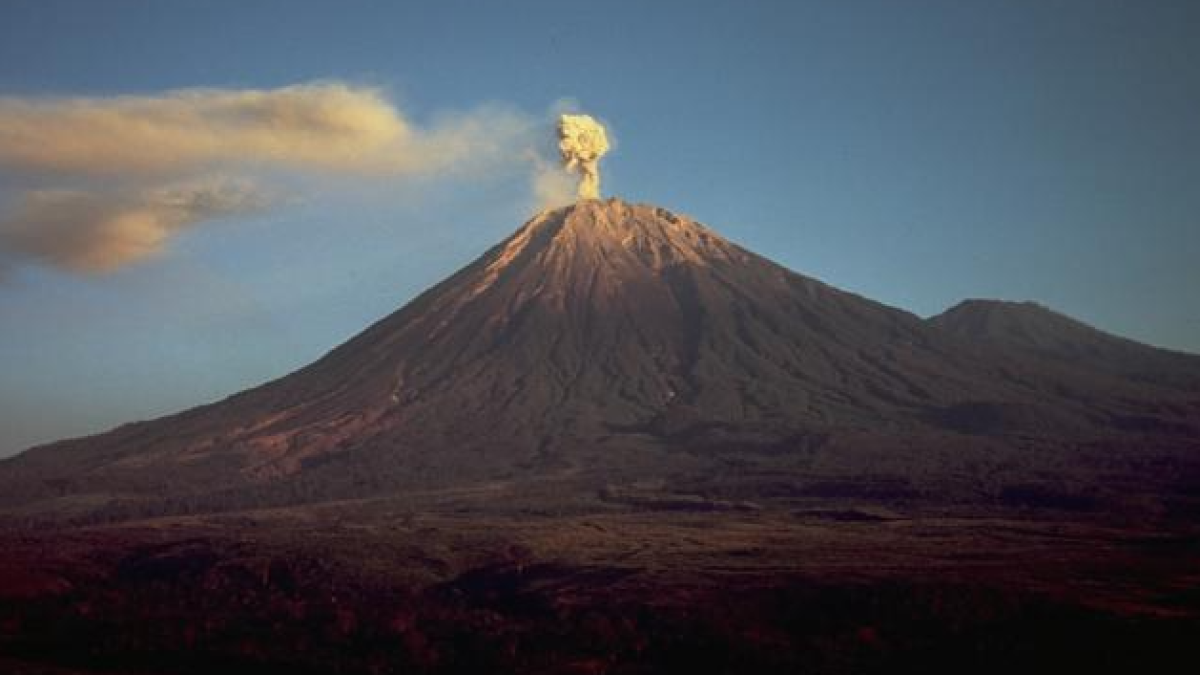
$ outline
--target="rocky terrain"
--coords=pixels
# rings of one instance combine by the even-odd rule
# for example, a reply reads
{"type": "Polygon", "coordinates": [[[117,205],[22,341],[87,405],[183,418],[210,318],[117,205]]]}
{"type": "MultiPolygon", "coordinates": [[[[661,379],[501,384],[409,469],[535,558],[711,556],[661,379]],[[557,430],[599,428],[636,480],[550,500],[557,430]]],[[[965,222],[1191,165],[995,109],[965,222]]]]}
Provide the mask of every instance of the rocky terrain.
{"type": "Polygon", "coordinates": [[[477,260],[303,370],[213,404],[94,436],[41,446],[0,464],[0,668],[33,673],[347,672],[872,672],[908,668],[931,672],[1147,668],[1184,653],[1200,626],[1200,357],[1161,350],[1103,333],[1038,305],[971,300],[927,320],[804,277],[741,248],[688,218],[653,206],[592,200],[540,214],[477,260]]]}

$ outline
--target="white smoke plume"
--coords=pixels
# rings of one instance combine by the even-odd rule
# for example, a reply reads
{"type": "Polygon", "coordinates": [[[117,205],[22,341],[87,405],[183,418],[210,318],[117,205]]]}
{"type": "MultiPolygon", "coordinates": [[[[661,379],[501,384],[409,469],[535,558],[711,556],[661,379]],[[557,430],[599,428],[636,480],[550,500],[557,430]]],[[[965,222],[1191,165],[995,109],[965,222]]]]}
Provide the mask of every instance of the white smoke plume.
{"type": "Polygon", "coordinates": [[[562,114],[558,122],[559,148],[564,166],[568,171],[577,172],[580,177],[576,195],[580,199],[600,199],[600,187],[599,160],[610,149],[605,127],[588,115],[562,114]]]}

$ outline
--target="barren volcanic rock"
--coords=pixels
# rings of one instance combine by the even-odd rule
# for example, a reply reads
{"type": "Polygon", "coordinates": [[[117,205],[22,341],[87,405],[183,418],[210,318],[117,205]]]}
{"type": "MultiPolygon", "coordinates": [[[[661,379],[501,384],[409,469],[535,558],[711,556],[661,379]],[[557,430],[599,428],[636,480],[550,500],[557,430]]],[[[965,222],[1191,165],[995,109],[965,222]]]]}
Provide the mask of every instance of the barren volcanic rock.
{"type": "Polygon", "coordinates": [[[1030,355],[1038,355],[1135,380],[1200,392],[1200,357],[1153,347],[1108,334],[1034,302],[1011,302],[975,299],[965,301],[929,320],[930,324],[963,338],[1021,350],[1030,355]]]}
{"type": "MultiPolygon", "coordinates": [[[[1062,468],[1061,450],[1126,434],[1158,434],[1173,449],[1197,430],[1196,359],[1115,339],[1042,309],[964,305],[930,322],[799,275],[725,240],[694,221],[653,206],[612,201],[589,200],[538,215],[479,259],[305,369],[226,400],[154,421],[126,425],[106,434],[39,447],[0,465],[0,498],[9,509],[76,513],[133,503],[152,509],[195,509],[306,502],[430,490],[582,479],[587,494],[630,494],[621,484],[690,486],[715,505],[812,489],[813,479],[853,482],[860,494],[992,494],[985,485],[941,491],[936,476],[970,482],[986,463],[1009,466],[1023,453],[1062,468]]],[[[562,497],[552,492],[541,501],[555,504],[562,497]]]]}

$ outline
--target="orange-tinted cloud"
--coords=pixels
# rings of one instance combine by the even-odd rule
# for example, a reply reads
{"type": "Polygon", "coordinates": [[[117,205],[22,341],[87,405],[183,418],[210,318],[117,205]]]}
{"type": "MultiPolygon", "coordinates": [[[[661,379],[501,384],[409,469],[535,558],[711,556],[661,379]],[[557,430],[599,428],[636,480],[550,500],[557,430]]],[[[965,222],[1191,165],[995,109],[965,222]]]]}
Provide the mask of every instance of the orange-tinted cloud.
{"type": "Polygon", "coordinates": [[[19,178],[28,191],[6,196],[18,206],[0,215],[0,254],[82,272],[105,272],[160,253],[173,235],[201,222],[263,207],[246,176],[261,182],[280,172],[373,175],[393,181],[409,176],[486,171],[496,162],[517,159],[531,124],[524,115],[492,108],[443,117],[425,128],[413,125],[377,89],[326,82],[271,89],[187,89],[155,95],[100,98],[43,97],[31,98],[0,97],[0,172],[19,178]],[[243,176],[218,188],[204,176],[243,176]]]}
{"type": "Polygon", "coordinates": [[[522,124],[514,116],[494,111],[452,117],[435,129],[415,129],[377,90],[325,82],[267,90],[196,89],[168,92],[159,96],[126,96],[107,98],[0,98],[0,164],[11,169],[68,174],[113,175],[174,173],[231,165],[281,166],[286,168],[394,172],[436,171],[495,152],[522,124]]]}
{"type": "Polygon", "coordinates": [[[80,273],[104,273],[159,254],[173,235],[199,222],[256,211],[268,205],[267,196],[252,184],[229,179],[209,179],[148,190],[81,191],[63,190],[34,191],[24,194],[21,205],[12,217],[0,223],[0,248],[13,255],[80,273]]]}

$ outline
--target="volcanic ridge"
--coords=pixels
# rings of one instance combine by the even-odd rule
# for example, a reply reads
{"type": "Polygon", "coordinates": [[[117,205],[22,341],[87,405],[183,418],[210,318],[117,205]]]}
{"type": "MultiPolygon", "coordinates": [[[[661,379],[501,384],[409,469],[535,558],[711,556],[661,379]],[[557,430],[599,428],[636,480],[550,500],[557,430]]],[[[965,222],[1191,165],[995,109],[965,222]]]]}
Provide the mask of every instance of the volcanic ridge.
{"type": "Polygon", "coordinates": [[[1194,455],[1200,431],[1200,358],[1118,339],[1036,305],[971,300],[929,320],[828,286],[747,251],[692,220],[661,208],[609,199],[584,201],[540,214],[472,263],[314,363],[288,376],[221,401],[158,420],[129,424],[96,436],[41,446],[0,464],[0,506],[23,515],[225,509],[395,495],[482,485],[530,486],[519,500],[574,507],[643,489],[705,495],[713,503],[753,502],[835,489],[855,494],[946,500],[996,499],[1011,485],[1036,481],[1103,499],[1129,497],[1093,479],[1101,464],[1121,465],[1135,448],[1181,463],[1194,455]]]}

